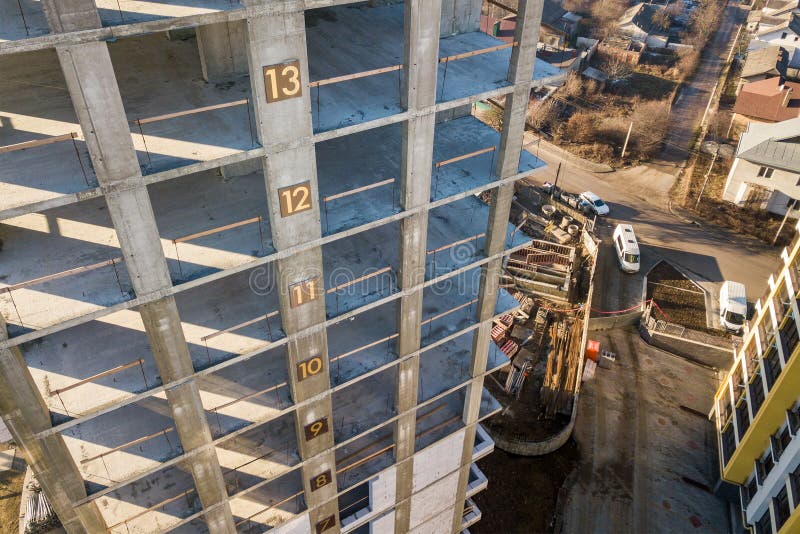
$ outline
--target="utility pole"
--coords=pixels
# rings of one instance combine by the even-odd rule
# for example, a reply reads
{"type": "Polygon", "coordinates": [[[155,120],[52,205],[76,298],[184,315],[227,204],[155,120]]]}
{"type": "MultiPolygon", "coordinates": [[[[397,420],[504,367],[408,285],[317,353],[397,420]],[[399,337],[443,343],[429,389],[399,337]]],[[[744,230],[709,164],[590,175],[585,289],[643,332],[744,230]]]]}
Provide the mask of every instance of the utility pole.
{"type": "Polygon", "coordinates": [[[698,207],[705,188],[709,179],[712,170],[719,153],[719,149],[718,147],[713,156],[711,163],[705,176],[705,178],[697,199],[695,206],[696,211],[698,207]]]}
{"type": "Polygon", "coordinates": [[[551,191],[551,197],[553,197],[557,186],[560,174],[562,164],[560,161],[557,168],[557,171],[554,182],[553,187],[551,191]]]}
{"type": "Polygon", "coordinates": [[[626,137],[623,147],[621,155],[621,159],[624,158],[629,140],[631,134],[633,123],[633,121],[631,121],[626,137]]]}
{"type": "Polygon", "coordinates": [[[788,218],[791,211],[795,209],[797,203],[797,199],[793,199],[790,206],[788,206],[784,217],[775,236],[772,241],[772,245],[774,246],[788,218]]]}

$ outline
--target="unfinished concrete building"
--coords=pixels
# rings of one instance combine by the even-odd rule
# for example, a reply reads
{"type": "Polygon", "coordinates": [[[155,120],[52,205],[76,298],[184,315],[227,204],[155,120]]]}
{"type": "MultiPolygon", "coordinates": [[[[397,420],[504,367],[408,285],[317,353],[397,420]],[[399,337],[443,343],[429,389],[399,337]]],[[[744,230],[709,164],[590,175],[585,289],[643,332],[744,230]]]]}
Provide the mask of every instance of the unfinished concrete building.
{"type": "Polygon", "coordinates": [[[490,341],[492,320],[519,305],[497,282],[506,257],[529,241],[507,223],[515,183],[543,164],[522,149],[525,114],[533,78],[542,0],[520,1],[513,43],[503,43],[479,31],[481,3],[476,0],[419,0],[377,5],[335,0],[1,0],[0,13],[0,412],[67,532],[460,532],[481,517],[470,497],[487,483],[473,462],[494,447],[479,423],[500,407],[484,388],[484,377],[509,361],[490,341]],[[496,132],[470,115],[475,101],[505,98],[503,128],[496,132]],[[477,196],[489,191],[488,205],[477,196]]]}

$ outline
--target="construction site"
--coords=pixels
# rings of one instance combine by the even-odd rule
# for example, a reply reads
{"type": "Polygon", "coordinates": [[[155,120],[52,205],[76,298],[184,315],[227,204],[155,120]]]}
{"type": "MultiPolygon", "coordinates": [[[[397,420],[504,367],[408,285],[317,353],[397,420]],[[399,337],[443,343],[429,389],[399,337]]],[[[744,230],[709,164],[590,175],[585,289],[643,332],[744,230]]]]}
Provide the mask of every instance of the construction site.
{"type": "Polygon", "coordinates": [[[539,188],[522,181],[516,185],[517,195],[511,210],[511,221],[518,221],[515,229],[534,239],[509,255],[501,282],[520,303],[520,307],[495,319],[491,339],[510,360],[509,365],[486,381],[486,386],[503,407],[502,412],[486,423],[488,431],[501,447],[515,454],[536,455],[551,452],[561,446],[570,435],[577,408],[577,397],[584,374],[593,375],[598,357],[597,348],[588,338],[588,321],[599,242],[593,232],[594,222],[566,204],[556,201],[539,188]]]}
{"type": "Polygon", "coordinates": [[[404,3],[355,3],[339,0],[121,0],[25,0],[0,2],[0,410],[0,414],[40,488],[26,514],[54,514],[67,533],[222,532],[464,532],[482,516],[471,497],[488,485],[474,461],[493,451],[494,442],[481,423],[502,409],[486,377],[503,367],[522,370],[533,345],[521,343],[514,354],[496,332],[519,313],[539,346],[551,346],[553,367],[546,372],[547,410],[559,415],[570,407],[582,311],[560,312],[582,298],[588,270],[582,233],[520,213],[514,185],[545,164],[522,148],[529,94],[547,70],[535,56],[543,3],[519,1],[513,42],[507,44],[480,31],[481,0],[408,0],[404,3]],[[490,98],[506,105],[499,132],[473,117],[474,104],[490,98]]]}

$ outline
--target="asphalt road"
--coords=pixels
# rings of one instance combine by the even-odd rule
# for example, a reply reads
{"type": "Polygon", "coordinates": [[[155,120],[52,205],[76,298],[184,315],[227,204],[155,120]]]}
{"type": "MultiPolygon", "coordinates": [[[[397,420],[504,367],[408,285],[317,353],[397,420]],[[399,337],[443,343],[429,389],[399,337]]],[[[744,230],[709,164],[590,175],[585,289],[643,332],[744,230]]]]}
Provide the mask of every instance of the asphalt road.
{"type": "Polygon", "coordinates": [[[679,165],[686,160],[690,143],[696,129],[699,125],[730,50],[731,42],[735,36],[739,25],[746,21],[749,7],[735,2],[729,2],[725,9],[720,27],[703,53],[694,77],[683,86],[670,112],[670,126],[665,145],[660,157],[664,161],[679,165]]]}
{"type": "MultiPolygon", "coordinates": [[[[778,267],[780,249],[719,227],[699,226],[678,213],[671,213],[667,192],[674,177],[660,168],[643,166],[638,168],[601,174],[594,174],[567,163],[562,169],[558,185],[568,191],[578,193],[587,190],[595,192],[609,204],[611,211],[608,217],[598,218],[597,229],[603,242],[593,307],[609,311],[626,308],[640,302],[643,275],[661,259],[666,259],[703,280],[719,285],[725,280],[740,281],[746,285],[749,299],[753,301],[762,296],[769,274],[778,267]],[[641,249],[642,269],[639,275],[626,274],[616,267],[616,260],[610,245],[612,231],[615,225],[623,222],[633,225],[641,249]]],[[[530,181],[540,184],[546,181],[554,182],[559,160],[541,150],[539,155],[549,166],[537,171],[530,181]]]]}
{"type": "Polygon", "coordinates": [[[584,383],[574,433],[581,460],[573,478],[563,510],[563,532],[568,534],[623,533],[649,534],[690,532],[727,533],[727,504],[709,491],[719,476],[715,459],[716,441],[712,424],[704,417],[717,384],[715,372],[644,344],[634,327],[592,334],[603,347],[616,353],[616,362],[609,368],[598,368],[593,379],[584,383]]]}

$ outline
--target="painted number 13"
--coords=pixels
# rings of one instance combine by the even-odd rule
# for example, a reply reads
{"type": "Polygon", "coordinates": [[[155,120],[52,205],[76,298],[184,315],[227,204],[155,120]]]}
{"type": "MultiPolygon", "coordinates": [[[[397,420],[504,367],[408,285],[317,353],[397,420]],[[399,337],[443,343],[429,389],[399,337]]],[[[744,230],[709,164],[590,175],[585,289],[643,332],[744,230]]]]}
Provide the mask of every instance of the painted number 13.
{"type": "Polygon", "coordinates": [[[297,97],[302,94],[299,61],[295,60],[290,62],[263,67],[264,78],[265,82],[266,98],[268,103],[277,102],[285,99],[297,97]]]}

